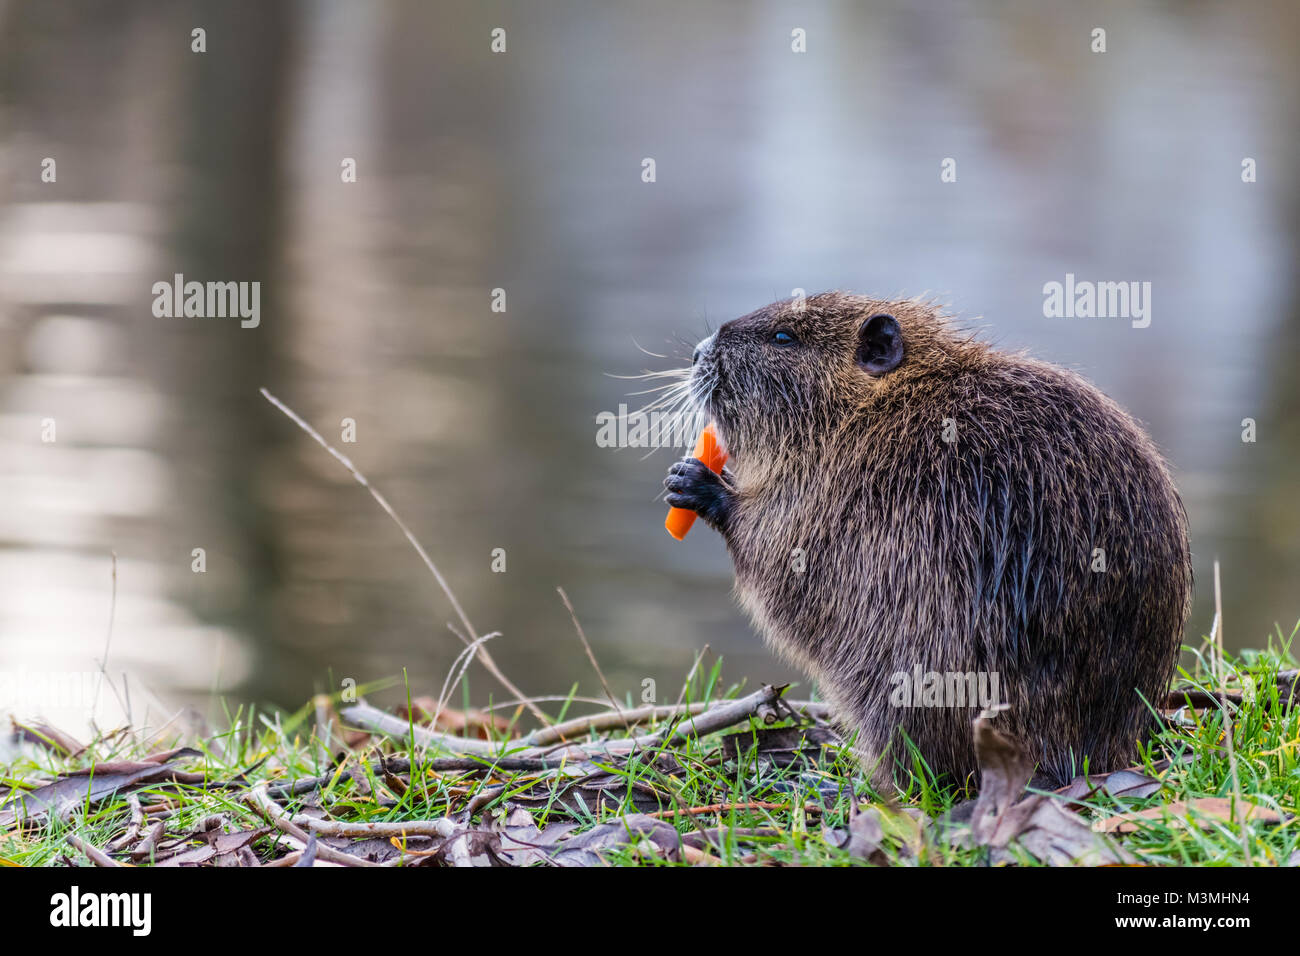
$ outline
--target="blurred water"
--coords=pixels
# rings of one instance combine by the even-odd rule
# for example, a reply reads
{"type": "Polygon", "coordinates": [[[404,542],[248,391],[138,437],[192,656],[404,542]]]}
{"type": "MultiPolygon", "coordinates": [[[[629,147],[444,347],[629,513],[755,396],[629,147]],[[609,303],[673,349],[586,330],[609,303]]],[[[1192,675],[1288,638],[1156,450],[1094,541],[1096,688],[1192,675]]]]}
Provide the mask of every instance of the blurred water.
{"type": "MultiPolygon", "coordinates": [[[[661,532],[660,478],[674,453],[598,448],[595,421],[639,386],[615,376],[683,363],[707,327],[801,288],[938,294],[997,342],[1080,370],[1144,420],[1171,460],[1191,517],[1198,590],[1189,636],[1209,631],[1212,559],[1223,560],[1228,643],[1255,647],[1298,618],[1297,392],[1291,374],[1300,316],[1296,293],[1297,14],[1291,4],[1072,4],[1068,9],[999,4],[660,4],[337,2],[43,4],[10,0],[0,15],[0,501],[0,671],[93,670],[108,635],[113,551],[118,573],[109,664],[156,713],[214,691],[294,707],[315,689],[408,672],[415,693],[436,689],[458,648],[449,605],[401,534],[338,464],[256,394],[266,385],[339,445],[344,418],[356,421],[356,444],[340,445],[411,525],[442,569],[505,671],[529,693],[600,692],[554,588],[567,588],[613,687],[639,698],[645,677],[670,698],[706,641],[737,680],[797,677],[769,655],[731,602],[729,560],[707,530],[678,545],[661,532]],[[1043,318],[1042,285],[1065,277],[1152,282],[1153,324],[1043,318]],[[262,323],[153,317],[151,286],[173,277],[262,282],[262,323]],[[1094,26],[1107,28],[1108,52],[1089,52],[1094,26]],[[1242,157],[1258,161],[1259,182],[1242,184],[1242,157]],[[944,157],[957,159],[957,183],[939,182],[944,157]],[[489,51],[492,28],[507,29],[507,52],[489,51]],[[207,53],[190,52],[193,27],[207,30],[207,53]],[[808,53],[791,53],[793,28],[807,30],[808,53]],[[1245,417],[1258,421],[1258,443],[1239,440],[1245,417]],[[40,181],[43,158],[57,160],[57,182],[40,181]],[[357,182],[340,181],[343,158],[356,159],[357,182]],[[657,182],[641,182],[642,158],[656,160],[657,182]],[[506,289],[507,312],[490,310],[494,288],[506,289]],[[206,549],[206,573],[192,571],[193,548],[206,549]]],[[[475,671],[474,697],[502,693],[475,671]]]]}

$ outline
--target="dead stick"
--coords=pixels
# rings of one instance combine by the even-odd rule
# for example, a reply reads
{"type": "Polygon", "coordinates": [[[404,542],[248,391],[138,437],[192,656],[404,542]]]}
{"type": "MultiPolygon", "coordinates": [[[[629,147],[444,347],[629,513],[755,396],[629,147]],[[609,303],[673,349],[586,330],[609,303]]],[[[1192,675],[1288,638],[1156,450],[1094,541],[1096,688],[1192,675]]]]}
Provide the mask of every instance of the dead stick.
{"type": "Polygon", "coordinates": [[[74,834],[69,834],[66,838],[67,843],[84,854],[98,867],[119,868],[124,865],[114,860],[101,851],[74,834]]]}
{"type": "Polygon", "coordinates": [[[547,731],[519,740],[495,742],[457,737],[413,726],[409,722],[364,703],[355,704],[343,711],[344,717],[357,725],[399,739],[414,737],[416,744],[441,748],[451,752],[490,757],[522,746],[528,748],[510,755],[514,758],[547,757],[557,761],[630,750],[672,746],[692,736],[700,738],[742,722],[778,699],[785,688],[764,685],[761,689],[745,697],[722,702],[696,712],[697,705],[673,710],[684,713],[685,718],[677,725],[646,735],[572,746],[552,753],[553,743],[538,744],[534,741],[547,731]]]}
{"type": "Polygon", "coordinates": [[[149,828],[144,837],[130,852],[132,860],[139,862],[148,859],[153,855],[158,844],[165,834],[166,824],[164,820],[158,820],[149,828]]]}
{"type": "MultiPolygon", "coordinates": [[[[470,641],[478,640],[478,635],[459,601],[440,571],[406,524],[397,514],[382,494],[370,484],[368,480],[347,457],[333,447],[309,424],[265,388],[260,388],[261,394],[309,435],[348,470],[359,484],[367,490],[372,497],[399,528],[425,564],[449,601],[469,636],[470,641]]],[[[504,677],[487,651],[480,648],[479,657],[487,668],[517,697],[524,698],[524,694],[504,677]]],[[[535,716],[544,723],[550,723],[545,714],[533,705],[528,705],[535,716]]]]}
{"type": "Polygon", "coordinates": [[[592,649],[586,637],[569,597],[562,587],[557,587],[556,589],[570,615],[580,641],[615,712],[621,716],[622,711],[599,665],[592,649]]]}
{"type": "Polygon", "coordinates": [[[354,725],[375,732],[399,739],[413,739],[417,745],[441,749],[449,752],[491,756],[510,746],[510,742],[502,743],[460,737],[413,725],[410,721],[385,712],[362,701],[342,709],[342,716],[354,725]]]}
{"type": "MultiPolygon", "coordinates": [[[[648,705],[619,713],[608,711],[576,718],[535,731],[516,741],[519,745],[541,747],[563,742],[567,738],[589,732],[596,732],[620,727],[665,720],[678,716],[696,715],[706,712],[714,703],[703,702],[689,704],[667,705],[648,705]]],[[[821,701],[785,701],[794,710],[803,712],[814,719],[824,719],[829,716],[829,706],[821,701]]]]}
{"type": "Polygon", "coordinates": [[[788,685],[776,687],[764,684],[761,689],[745,697],[722,702],[697,715],[689,715],[675,726],[652,733],[631,738],[606,740],[588,744],[576,744],[561,750],[532,748],[513,755],[520,757],[544,756],[580,760],[605,755],[674,746],[692,737],[700,738],[743,722],[753,716],[763,707],[777,700],[788,685]]]}
{"type": "MultiPolygon", "coordinates": [[[[1227,665],[1225,656],[1223,635],[1224,627],[1222,611],[1219,562],[1215,560],[1214,565],[1215,629],[1217,644],[1218,682],[1224,726],[1232,787],[1233,809],[1237,808],[1238,803],[1243,801],[1239,780],[1234,741],[1235,729],[1231,713],[1227,705],[1226,677],[1227,665]]],[[[1253,865],[1249,836],[1249,829],[1243,816],[1240,826],[1241,839],[1247,867],[1253,865]]]]}
{"type": "Polygon", "coordinates": [[[697,653],[694,662],[685,679],[676,702],[679,706],[684,700],[692,680],[704,657],[710,651],[710,646],[707,642],[697,653]]]}
{"type": "Polygon", "coordinates": [[[706,711],[696,717],[689,716],[677,725],[675,729],[666,729],[636,738],[638,746],[648,748],[661,746],[671,746],[684,741],[691,736],[701,738],[722,729],[730,727],[754,715],[760,708],[777,700],[787,685],[779,687],[764,684],[761,689],[745,697],[725,702],[706,711]]]}
{"type": "Polygon", "coordinates": [[[571,719],[528,734],[519,742],[525,745],[541,747],[562,742],[569,738],[583,734],[669,719],[673,717],[700,714],[709,709],[710,703],[696,703],[688,705],[649,705],[621,712],[610,711],[571,719]]]}
{"type": "MultiPolygon", "coordinates": [[[[721,803],[704,806],[690,807],[653,812],[647,815],[654,818],[665,818],[684,815],[693,816],[729,812],[735,810],[766,810],[781,811],[794,809],[793,804],[762,801],[750,801],[735,803],[721,803]]],[[[805,803],[804,808],[805,812],[825,813],[825,807],[815,803],[805,803]]]]}
{"type": "MultiPolygon", "coordinates": [[[[259,811],[272,823],[284,833],[305,845],[310,842],[310,835],[299,826],[277,805],[267,796],[266,785],[262,784],[244,794],[244,800],[259,811]]],[[[378,864],[344,853],[318,841],[316,850],[317,858],[350,866],[372,867],[378,864]]]]}
{"type": "Polygon", "coordinates": [[[365,823],[352,823],[344,821],[324,820],[296,815],[294,822],[321,836],[357,838],[411,836],[450,837],[457,832],[457,825],[449,818],[430,820],[388,821],[365,823]]]}
{"type": "Polygon", "coordinates": [[[119,851],[137,840],[145,821],[145,816],[141,804],[137,795],[133,793],[127,795],[127,802],[130,809],[130,822],[127,830],[124,835],[106,845],[105,849],[109,852],[115,852],[119,851]]]}
{"type": "MultiPolygon", "coordinates": [[[[526,698],[522,691],[507,678],[505,674],[501,671],[489,653],[482,649],[480,644],[480,652],[476,656],[480,663],[510,692],[516,696],[543,725],[548,725],[553,721],[533,703],[531,698],[526,698]]],[[[476,638],[471,638],[461,633],[452,623],[448,621],[448,627],[467,647],[472,647],[476,638]]]]}

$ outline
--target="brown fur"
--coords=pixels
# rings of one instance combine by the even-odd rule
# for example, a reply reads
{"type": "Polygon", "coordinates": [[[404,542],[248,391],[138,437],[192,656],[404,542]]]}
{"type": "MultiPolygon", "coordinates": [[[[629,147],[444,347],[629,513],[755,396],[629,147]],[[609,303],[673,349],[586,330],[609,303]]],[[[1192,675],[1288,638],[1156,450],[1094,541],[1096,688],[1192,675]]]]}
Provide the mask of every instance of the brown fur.
{"type": "Polygon", "coordinates": [[[1047,778],[1062,784],[1084,768],[1110,770],[1131,761],[1150,712],[1142,700],[1159,701],[1172,677],[1190,597],[1191,571],[1185,511],[1157,448],[1131,417],[1077,374],[1022,356],[1003,353],[954,330],[931,304],[917,300],[885,302],[838,292],[809,297],[802,312],[780,302],[721,326],[708,358],[694,371],[697,396],[733,457],[726,480],[734,503],[723,531],[735,566],[737,597],[776,650],[814,676],[883,779],[909,760],[897,731],[905,733],[934,771],[960,783],[976,769],[970,725],[978,707],[901,707],[890,704],[896,674],[915,671],[998,673],[1001,699],[1011,706],[997,724],[1024,743],[1047,778]],[[896,317],[905,349],[899,367],[875,377],[855,361],[858,330],[878,312],[896,317]],[[775,348],[769,338],[778,327],[798,335],[796,346],[775,348]],[[1094,548],[1104,548],[1107,571],[1093,571],[1094,548]],[[956,442],[942,440],[945,418],[956,424],[956,442]]]}

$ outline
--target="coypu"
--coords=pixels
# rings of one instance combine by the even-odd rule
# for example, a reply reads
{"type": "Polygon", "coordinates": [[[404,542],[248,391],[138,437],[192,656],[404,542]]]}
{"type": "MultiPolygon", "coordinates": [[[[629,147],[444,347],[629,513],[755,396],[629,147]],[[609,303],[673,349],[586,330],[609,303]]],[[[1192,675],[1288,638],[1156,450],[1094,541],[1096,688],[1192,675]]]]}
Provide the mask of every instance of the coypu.
{"type": "Polygon", "coordinates": [[[1139,425],[1110,399],[1072,372],[978,342],[925,300],[885,301],[833,292],[772,305],[725,324],[697,347],[684,389],[702,414],[713,421],[732,462],[719,476],[689,457],[671,466],[666,482],[668,504],[693,510],[724,537],[735,568],[737,598],[777,652],[815,677],[843,725],[859,732],[858,745],[879,783],[913,762],[900,729],[933,772],[961,785],[976,769],[971,723],[980,703],[959,693],[981,674],[1009,707],[996,722],[1037,760],[1038,780],[1062,785],[1086,767],[1093,773],[1127,765],[1173,673],[1189,604],[1192,577],[1185,511],[1160,454],[1139,425]],[[933,671],[948,695],[898,696],[899,684],[933,671]]]}

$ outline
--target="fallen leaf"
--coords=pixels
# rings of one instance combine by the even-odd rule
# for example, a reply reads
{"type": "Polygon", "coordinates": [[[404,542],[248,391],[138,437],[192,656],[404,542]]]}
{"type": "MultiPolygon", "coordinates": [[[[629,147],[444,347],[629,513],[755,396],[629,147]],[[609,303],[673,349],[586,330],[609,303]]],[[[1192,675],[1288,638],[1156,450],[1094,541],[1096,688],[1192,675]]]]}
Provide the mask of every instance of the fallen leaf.
{"type": "Polygon", "coordinates": [[[539,829],[528,812],[517,808],[510,813],[495,834],[497,840],[491,851],[501,863],[493,864],[520,866],[544,864],[572,867],[596,866],[605,864],[603,853],[617,849],[641,849],[673,862],[681,859],[682,840],[674,826],[661,820],[642,814],[631,814],[612,822],[598,825],[582,833],[574,834],[577,824],[570,822],[558,822],[539,829]]]}
{"type": "Polygon", "coordinates": [[[210,834],[209,845],[220,855],[235,853],[240,849],[249,845],[273,830],[273,827],[267,826],[256,829],[227,833],[210,834]]]}
{"type": "Polygon", "coordinates": [[[472,829],[448,838],[430,859],[438,865],[456,867],[494,867],[511,866],[510,861],[502,856],[499,851],[500,843],[498,835],[486,829],[472,829]]]}
{"type": "Polygon", "coordinates": [[[583,833],[568,837],[559,844],[551,856],[554,862],[561,866],[590,866],[604,864],[602,852],[616,849],[627,848],[648,842],[666,859],[674,861],[679,859],[680,837],[675,827],[661,820],[642,814],[630,814],[617,821],[599,825],[583,833]]]}
{"type": "Polygon", "coordinates": [[[1073,805],[1100,791],[1115,797],[1138,798],[1146,798],[1152,796],[1162,788],[1163,782],[1136,769],[1129,768],[1105,774],[1086,776],[1078,776],[1068,785],[1053,791],[1073,805]]]}
{"type": "MultiPolygon", "coordinates": [[[[1171,817],[1181,823],[1197,825],[1206,830],[1216,823],[1229,823],[1232,819],[1232,801],[1228,798],[1218,797],[1197,798],[1189,803],[1178,801],[1144,810],[1114,815],[1094,822],[1092,828],[1098,833],[1129,833],[1141,829],[1143,822],[1164,822],[1171,817]],[[1199,819],[1192,820],[1193,811],[1199,819]]],[[[1236,800],[1236,818],[1238,822],[1279,823],[1283,821],[1282,815],[1276,811],[1244,800],[1236,800]]]]}
{"type": "Polygon", "coordinates": [[[159,764],[186,757],[202,757],[203,755],[199,750],[186,746],[153,753],[142,758],[144,762],[159,764]]]}
{"type": "Polygon", "coordinates": [[[11,717],[11,723],[15,734],[22,740],[33,743],[66,756],[74,756],[82,752],[86,747],[69,735],[51,726],[41,723],[22,723],[11,717]]]}
{"type": "Polygon", "coordinates": [[[994,729],[989,719],[978,718],[973,726],[976,755],[980,770],[980,792],[970,813],[970,829],[959,828],[952,841],[958,845],[986,846],[990,848],[990,862],[997,864],[1016,862],[1017,858],[1008,848],[1013,843],[1037,859],[1055,867],[1074,864],[1091,865],[1132,862],[1133,857],[1092,830],[1082,819],[1064,808],[1054,796],[1036,794],[1020,799],[1032,773],[1033,763],[1018,742],[994,729]]]}
{"type": "Polygon", "coordinates": [[[885,834],[880,815],[876,808],[870,807],[857,812],[851,819],[847,828],[824,828],[823,834],[828,843],[841,849],[845,849],[852,857],[866,860],[876,865],[888,865],[888,857],[880,847],[885,838],[885,834]]]}
{"type": "Polygon", "coordinates": [[[205,845],[186,849],[164,858],[156,858],[156,865],[163,867],[198,866],[211,860],[217,856],[217,852],[213,847],[205,845]]]}
{"type": "Polygon", "coordinates": [[[75,809],[88,803],[95,804],[126,790],[135,789],[155,783],[180,779],[190,775],[178,771],[174,763],[162,763],[120,761],[101,764],[93,769],[73,772],[32,791],[13,791],[8,802],[9,809],[0,810],[0,827],[12,826],[17,820],[41,821],[52,815],[62,818],[75,809]]]}

